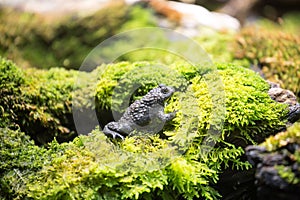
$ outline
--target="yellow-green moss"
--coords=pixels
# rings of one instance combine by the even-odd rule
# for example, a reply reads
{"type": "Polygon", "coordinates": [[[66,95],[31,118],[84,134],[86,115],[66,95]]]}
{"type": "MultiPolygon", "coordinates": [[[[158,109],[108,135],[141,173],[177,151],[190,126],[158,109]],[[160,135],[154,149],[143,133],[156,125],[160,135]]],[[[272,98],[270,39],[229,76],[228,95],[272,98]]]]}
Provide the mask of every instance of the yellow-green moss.
{"type": "MultiPolygon", "coordinates": [[[[180,102],[184,103],[184,96],[193,95],[198,102],[199,108],[198,113],[187,113],[191,115],[199,116],[199,127],[206,129],[210,129],[207,126],[211,117],[212,107],[211,93],[206,84],[215,84],[214,80],[215,76],[220,76],[221,81],[218,90],[216,87],[216,93],[224,93],[224,104],[226,111],[226,115],[223,133],[223,137],[235,133],[241,134],[247,140],[253,139],[254,135],[258,135],[271,131],[271,129],[282,127],[285,123],[284,118],[287,113],[287,106],[275,102],[269,97],[267,93],[269,86],[260,76],[253,71],[232,65],[221,64],[217,66],[217,70],[211,72],[204,67],[194,66],[187,63],[175,63],[164,68],[156,68],[156,63],[139,62],[131,64],[125,62],[117,64],[108,65],[106,69],[102,74],[100,81],[98,82],[96,94],[97,100],[97,104],[100,109],[112,110],[114,112],[123,112],[127,107],[120,109],[120,106],[126,104],[125,100],[130,99],[130,95],[134,96],[131,100],[131,102],[147,93],[147,91],[157,85],[163,83],[172,86],[177,89],[178,93],[173,96],[167,109],[170,111],[179,109],[179,113],[173,121],[178,127],[184,118],[190,118],[187,116],[182,118],[181,111],[182,107],[189,107],[180,104],[180,102]],[[136,92],[133,87],[137,84],[142,87],[136,92]]],[[[214,94],[216,99],[219,94],[214,94]]]]}
{"type": "Polygon", "coordinates": [[[204,165],[200,163],[188,161],[184,158],[173,153],[174,149],[167,148],[153,149],[154,154],[132,152],[120,149],[107,140],[103,133],[96,131],[87,136],[81,136],[77,138],[71,143],[59,144],[55,141],[50,144],[47,150],[41,147],[37,147],[22,133],[0,128],[0,143],[3,147],[0,152],[3,159],[11,159],[12,162],[16,161],[13,166],[5,165],[1,168],[0,174],[1,188],[0,197],[7,198],[21,199],[25,198],[40,199],[113,199],[147,199],[160,198],[164,199],[184,197],[186,199],[191,199],[195,196],[202,196],[213,199],[214,195],[218,196],[215,190],[209,186],[209,182],[205,180],[205,176],[209,176],[215,172],[204,165]],[[24,165],[32,160],[36,155],[40,155],[35,159],[36,164],[31,167],[24,165]],[[14,140],[18,141],[13,146],[4,144],[11,144],[14,140]],[[25,137],[24,143],[20,142],[21,137],[25,137]],[[13,152],[18,150],[19,152],[13,156],[13,152]],[[167,164],[161,165],[161,161],[167,162],[167,164]],[[19,134],[20,139],[13,139],[19,134]],[[25,144],[27,148],[23,148],[25,144]]]}
{"type": "MultiPolygon", "coordinates": [[[[98,108],[114,109],[114,102],[107,101],[118,89],[128,95],[133,95],[131,101],[142,96],[162,81],[178,90],[169,101],[166,111],[179,110],[176,118],[163,129],[164,136],[144,134],[126,138],[125,141],[110,141],[98,128],[87,136],[80,136],[68,143],[59,144],[54,140],[45,147],[36,147],[32,141],[20,131],[0,127],[1,162],[0,175],[0,198],[22,199],[26,198],[39,199],[155,199],[191,199],[195,198],[216,199],[221,197],[213,187],[218,181],[220,172],[229,167],[245,171],[251,165],[240,158],[244,154],[243,145],[259,141],[256,136],[264,137],[272,131],[284,126],[287,107],[272,100],[267,93],[269,86],[259,75],[250,70],[230,64],[215,65],[216,71],[210,66],[195,66],[184,63],[176,63],[165,68],[155,63],[143,62],[133,63],[123,62],[99,67],[93,72],[84,74],[90,79],[92,74],[98,83],[95,92],[84,86],[77,88],[77,92],[90,93],[96,96],[96,104],[98,108]],[[136,91],[127,90],[137,83],[140,89],[136,91]],[[225,111],[223,121],[214,115],[225,111]],[[212,126],[218,132],[210,132],[212,126]],[[149,73],[153,67],[157,67],[149,73]],[[9,165],[3,163],[14,163],[9,165]]],[[[19,90],[14,94],[17,99],[24,99],[23,105],[32,105],[39,109],[43,108],[44,113],[30,107],[29,111],[35,113],[38,119],[25,118],[21,121],[8,118],[9,122],[17,124],[23,130],[27,122],[32,129],[25,129],[28,135],[51,133],[55,134],[64,121],[62,117],[69,113],[69,99],[74,78],[82,73],[60,69],[52,69],[48,71],[21,71],[9,61],[4,60],[1,66],[8,70],[0,76],[1,84],[12,89],[11,82],[13,78],[5,78],[7,73],[19,75],[19,90]],[[54,128],[39,118],[45,116],[55,120],[54,128]],[[38,125],[44,125],[47,131],[38,131],[34,128],[38,125]],[[64,110],[60,106],[63,102],[64,110]]],[[[122,105],[123,98],[117,98],[116,104],[122,105]]],[[[18,117],[22,116],[17,110],[11,109],[18,117]]],[[[17,101],[11,105],[20,105],[17,101]]]]}

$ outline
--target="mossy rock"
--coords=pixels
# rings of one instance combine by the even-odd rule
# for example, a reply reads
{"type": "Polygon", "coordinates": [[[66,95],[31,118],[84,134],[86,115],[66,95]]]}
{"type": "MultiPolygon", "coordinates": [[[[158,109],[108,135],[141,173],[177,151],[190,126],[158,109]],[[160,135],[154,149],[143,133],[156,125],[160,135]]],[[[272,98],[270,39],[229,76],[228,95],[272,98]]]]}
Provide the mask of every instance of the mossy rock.
{"type": "Polygon", "coordinates": [[[236,132],[245,135],[241,136],[250,140],[256,135],[265,138],[261,134],[266,131],[270,133],[277,128],[285,126],[285,118],[288,111],[287,106],[277,103],[270,98],[267,93],[269,86],[259,75],[252,71],[244,68],[233,65],[222,64],[216,65],[216,70],[212,70],[212,68],[197,66],[186,63],[177,63],[167,66],[156,65],[155,63],[139,62],[131,64],[124,62],[117,64],[107,65],[101,74],[101,78],[97,85],[96,94],[96,103],[98,109],[120,113],[124,112],[130,103],[144,95],[152,88],[161,83],[172,86],[179,92],[171,99],[167,111],[179,110],[179,113],[173,121],[175,125],[178,129],[184,118],[189,118],[189,116],[183,117],[181,110],[184,107],[189,107],[189,105],[180,105],[186,101],[185,96],[191,96],[198,101],[199,110],[190,116],[199,116],[199,128],[208,129],[207,125],[210,124],[211,114],[216,109],[220,109],[225,112],[222,108],[211,104],[217,103],[227,109],[224,117],[224,123],[223,136],[236,132]],[[215,84],[215,91],[213,91],[212,86],[208,87],[208,84],[215,84]],[[212,102],[213,98],[220,99],[220,101],[212,102]],[[138,88],[135,86],[143,86],[138,88]]]}
{"type": "Polygon", "coordinates": [[[236,39],[235,50],[235,58],[240,59],[247,59],[251,63],[261,69],[261,71],[265,78],[271,81],[279,83],[283,88],[291,90],[299,97],[300,93],[299,83],[300,77],[300,50],[299,52],[300,38],[298,34],[299,30],[300,30],[296,23],[292,29],[288,20],[281,25],[281,26],[269,23],[265,23],[259,26],[252,26],[244,28],[236,39]]]}
{"type": "Polygon", "coordinates": [[[98,11],[94,13],[82,15],[71,14],[51,16],[55,14],[39,14],[19,11],[3,7],[0,11],[0,51],[1,55],[13,60],[21,67],[34,67],[41,68],[62,67],[70,69],[79,69],[85,57],[101,42],[110,37],[127,28],[134,28],[146,26],[154,26],[155,22],[151,18],[150,11],[144,10],[137,6],[129,7],[125,5],[123,1],[117,1],[111,3],[98,11]]]}
{"type": "MultiPolygon", "coordinates": [[[[179,110],[183,107],[189,107],[178,102],[184,102],[185,96],[191,96],[196,99],[200,98],[199,105],[207,106],[192,114],[202,117],[198,119],[203,129],[210,129],[205,125],[210,124],[210,110],[219,108],[216,106],[212,107],[211,103],[217,103],[227,109],[227,114],[224,118],[224,130],[223,137],[234,132],[242,133],[249,140],[260,133],[269,132],[284,125],[288,107],[274,102],[267,94],[268,84],[256,74],[248,70],[228,65],[218,65],[217,74],[213,74],[210,68],[191,65],[185,62],[175,63],[167,67],[156,63],[143,62],[131,63],[125,62],[100,66],[92,72],[87,73],[54,68],[48,71],[28,69],[22,71],[9,61],[2,60],[1,71],[2,69],[1,80],[3,98],[1,104],[1,127],[11,126],[15,128],[19,127],[23,131],[29,134],[40,143],[47,143],[55,137],[60,141],[64,141],[64,136],[76,135],[75,125],[73,121],[72,105],[77,102],[83,108],[87,107],[91,108],[95,107],[100,120],[100,124],[103,125],[112,120],[112,115],[103,116],[102,113],[113,113],[120,117],[127,107],[135,100],[142,97],[151,89],[161,83],[175,87],[178,92],[171,101],[168,109],[179,110]],[[206,87],[206,77],[212,77],[217,76],[222,82],[217,91],[227,96],[220,96],[220,102],[212,102],[211,95],[204,91],[200,95],[196,94],[206,87]],[[75,85],[80,76],[86,84],[75,85]],[[95,103],[89,103],[87,97],[95,99],[95,103]],[[73,95],[77,96],[76,100],[72,99],[73,95]],[[15,82],[13,77],[19,77],[15,82]],[[92,89],[96,83],[96,90],[92,89]],[[238,76],[247,77],[242,79],[238,76]],[[94,76],[95,80],[91,81],[94,76]]],[[[182,120],[179,116],[183,113],[179,112],[178,116],[174,121],[174,126],[178,128],[182,120]]]]}
{"type": "Polygon", "coordinates": [[[246,148],[247,152],[248,158],[256,168],[256,172],[255,176],[257,184],[259,188],[258,195],[263,196],[267,198],[274,198],[280,197],[280,199],[298,199],[299,195],[300,181],[299,173],[300,171],[299,167],[300,157],[300,126],[299,122],[297,122],[294,124],[285,131],[279,133],[273,136],[268,137],[265,141],[257,146],[251,146],[246,148]]]}
{"type": "MultiPolygon", "coordinates": [[[[7,123],[19,125],[11,129],[2,127],[0,131],[1,157],[3,157],[1,168],[1,197],[8,199],[22,199],[26,198],[39,199],[112,199],[156,199],[191,199],[195,198],[216,199],[220,196],[213,186],[218,182],[219,174],[230,167],[241,170],[249,169],[250,164],[240,158],[244,152],[242,145],[255,143],[286,124],[287,106],[275,102],[267,94],[269,86],[258,74],[242,67],[231,65],[200,66],[181,62],[167,67],[161,64],[145,62],[131,63],[125,62],[100,66],[92,72],[87,73],[54,69],[43,71],[20,70],[9,61],[3,60],[2,65],[6,73],[2,73],[1,84],[13,90],[12,84],[19,84],[19,89],[14,94],[17,99],[23,99],[21,106],[33,104],[37,109],[45,107],[45,112],[41,113],[31,108],[29,110],[42,117],[46,115],[57,120],[53,130],[47,121],[31,120],[26,118],[8,118],[7,123]],[[122,112],[123,107],[113,105],[123,105],[122,98],[113,95],[125,92],[131,102],[147,93],[149,90],[162,82],[174,87],[177,91],[169,101],[165,112],[179,110],[176,118],[165,127],[161,135],[134,135],[122,141],[111,141],[98,129],[86,136],[79,136],[71,142],[60,144],[54,140],[45,147],[38,147],[21,131],[25,126],[22,121],[31,124],[30,128],[35,131],[35,123],[42,124],[52,133],[56,133],[63,121],[60,117],[65,116],[70,110],[69,99],[76,75],[86,74],[87,81],[97,85],[95,92],[85,84],[77,88],[76,92],[96,96],[96,108],[110,110],[115,108],[122,112]],[[10,73],[20,77],[16,83],[11,83],[11,78],[5,78],[10,73]],[[224,120],[219,121],[215,114],[225,111],[224,120]],[[213,134],[211,127],[220,135],[213,134]],[[138,86],[137,90],[132,89],[134,85],[138,86]],[[113,102],[111,97],[120,101],[113,102]],[[13,163],[12,167],[4,163],[13,163]]],[[[27,135],[44,134],[44,131],[31,133],[29,129],[25,129],[27,135]]],[[[23,117],[19,112],[12,107],[17,117],[23,117]]],[[[12,106],[21,104],[13,101],[12,106]]]]}

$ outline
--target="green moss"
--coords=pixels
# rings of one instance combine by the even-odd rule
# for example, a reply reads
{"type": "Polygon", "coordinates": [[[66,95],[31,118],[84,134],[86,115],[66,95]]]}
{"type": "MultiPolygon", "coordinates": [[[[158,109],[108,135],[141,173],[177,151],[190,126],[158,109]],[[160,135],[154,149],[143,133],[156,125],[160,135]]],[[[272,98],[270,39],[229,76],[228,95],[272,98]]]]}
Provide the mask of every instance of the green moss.
{"type": "MultiPolygon", "coordinates": [[[[1,173],[1,195],[8,198],[23,199],[23,198],[44,199],[114,199],[151,199],[159,197],[166,199],[183,197],[191,200],[193,196],[199,196],[198,191],[202,191],[202,196],[211,197],[217,194],[208,184],[201,174],[211,174],[213,171],[198,163],[185,160],[183,157],[174,155],[174,148],[152,148],[153,154],[141,153],[133,153],[118,148],[107,140],[104,134],[97,131],[87,136],[82,136],[76,139],[71,143],[66,143],[59,146],[56,142],[52,142],[47,150],[33,145],[23,133],[10,131],[6,132],[1,129],[2,133],[1,138],[2,145],[6,141],[12,142],[17,133],[26,138],[25,143],[18,142],[13,146],[5,146],[5,151],[0,152],[13,152],[20,149],[19,154],[13,157],[14,160],[19,160],[14,165],[12,170],[8,165],[3,166],[6,170],[1,173]],[[31,158],[25,157],[28,153],[30,155],[40,155],[37,159],[38,162],[34,171],[31,167],[24,168],[19,167],[25,163],[31,161],[32,157],[31,158]],[[161,160],[175,161],[170,165],[160,165],[161,160]],[[22,149],[23,145],[27,145],[28,148],[22,149]],[[30,151],[26,152],[29,149],[35,149],[30,151]],[[23,156],[25,159],[18,159],[23,156]]],[[[130,139],[124,143],[130,143],[130,139]]],[[[155,146],[149,142],[149,146],[155,146]]],[[[140,145],[145,145],[145,143],[140,143],[140,145]]]]}
{"type": "Polygon", "coordinates": [[[194,39],[201,45],[201,46],[209,55],[213,61],[218,63],[223,62],[233,62],[232,43],[234,40],[234,34],[229,32],[220,32],[209,29],[202,28],[201,30],[201,34],[194,39]]]}
{"type": "Polygon", "coordinates": [[[16,114],[10,111],[10,107],[14,107],[14,102],[19,102],[22,100],[21,99],[17,97],[19,96],[21,92],[20,87],[25,82],[23,73],[20,69],[15,66],[15,64],[10,61],[6,60],[0,58],[0,93],[1,97],[0,104],[0,127],[10,126],[8,125],[14,126],[9,119],[10,118],[16,118],[16,114]]]}
{"type": "MultiPolygon", "coordinates": [[[[19,128],[23,131],[28,134],[39,143],[43,144],[49,142],[55,137],[59,140],[64,141],[70,137],[74,137],[75,130],[72,114],[72,98],[73,92],[77,92],[81,87],[74,88],[75,80],[79,74],[86,74],[75,71],[68,71],[63,69],[53,68],[47,71],[32,69],[22,70],[9,61],[1,58],[0,71],[0,83],[1,87],[0,92],[3,97],[0,101],[1,117],[0,127],[9,127],[19,128]]],[[[83,107],[84,102],[81,102],[83,107]]]]}
{"type": "MultiPolygon", "coordinates": [[[[192,38],[191,37],[189,42],[198,43],[199,47],[203,48],[211,60],[217,63],[222,62],[238,62],[233,60],[232,45],[234,38],[234,34],[232,33],[220,32],[209,29],[202,28],[200,34],[192,38]]],[[[162,46],[161,44],[166,43],[166,41],[158,40],[159,36],[155,38],[157,45],[157,49],[139,49],[136,51],[130,52],[123,55],[117,60],[122,61],[127,61],[134,62],[143,60],[144,61],[159,61],[163,63],[171,65],[174,62],[176,62],[186,58],[179,57],[183,55],[176,55],[166,51],[158,49],[162,46]]],[[[139,33],[139,35],[135,37],[138,38],[138,41],[131,41],[130,45],[138,47],[141,46],[139,43],[145,41],[150,35],[145,34],[145,37],[139,33]]],[[[172,45],[177,45],[177,49],[181,49],[183,52],[186,48],[188,52],[187,45],[188,43],[180,43],[180,41],[172,41],[172,45]]],[[[125,41],[120,46],[128,45],[125,41]]],[[[180,35],[180,33],[177,34],[180,35]]]]}
{"type": "Polygon", "coordinates": [[[154,15],[151,11],[151,10],[146,9],[138,5],[137,5],[129,8],[129,12],[127,21],[122,25],[120,32],[138,28],[147,27],[154,27],[156,26],[156,22],[154,18],[154,15]]]}
{"type": "MultiPolygon", "coordinates": [[[[13,72],[21,76],[17,97],[24,99],[24,106],[30,105],[36,106],[37,111],[30,106],[30,110],[37,118],[24,118],[25,122],[32,125],[25,132],[30,135],[50,133],[55,134],[64,121],[61,116],[66,116],[69,111],[69,98],[72,93],[95,95],[97,108],[110,110],[125,111],[122,106],[142,96],[159,83],[163,83],[175,87],[177,91],[169,101],[165,112],[179,110],[176,118],[166,125],[161,135],[134,135],[122,141],[111,142],[98,128],[87,136],[80,136],[68,143],[59,144],[54,140],[45,147],[38,147],[20,131],[15,131],[5,128],[0,129],[1,155],[2,159],[0,171],[1,189],[0,196],[7,199],[150,199],[191,199],[195,198],[216,199],[221,197],[213,187],[218,181],[220,172],[230,167],[241,170],[246,170],[251,166],[241,158],[244,152],[242,146],[260,141],[256,136],[265,137],[272,131],[284,126],[287,107],[272,100],[267,94],[268,84],[257,74],[250,70],[233,65],[216,65],[213,71],[213,66],[197,66],[182,62],[167,67],[156,63],[143,62],[131,63],[125,62],[100,66],[91,73],[68,71],[61,69],[52,69],[48,71],[20,71],[11,63],[6,60],[13,72]],[[70,91],[77,75],[83,75],[97,85],[95,92],[85,85],[75,87],[75,91],[70,91]],[[44,116],[57,120],[52,129],[46,121],[38,120],[44,116]],[[39,132],[34,128],[42,124],[46,129],[39,132]],[[42,107],[44,112],[39,111],[42,107]]],[[[19,118],[15,122],[22,129],[27,127],[20,122],[19,118]]],[[[23,116],[12,107],[18,117],[23,116]]],[[[17,101],[12,105],[18,105],[17,101]]]]}
{"type": "Polygon", "coordinates": [[[106,69],[100,73],[100,80],[97,84],[96,95],[96,99],[99,109],[104,109],[108,110],[112,109],[117,112],[123,112],[128,106],[124,100],[125,99],[131,100],[131,104],[135,100],[143,96],[152,88],[156,86],[161,83],[172,86],[177,89],[182,89],[187,86],[184,77],[172,68],[172,66],[168,67],[157,63],[145,62],[137,62],[132,64],[128,62],[121,62],[121,63],[106,65],[108,66],[101,66],[106,69]]]}
{"type": "Polygon", "coordinates": [[[283,30],[286,32],[297,34],[299,34],[298,33],[300,29],[299,23],[299,19],[300,13],[296,11],[292,12],[288,12],[284,14],[283,15],[278,21],[278,23],[276,23],[273,21],[268,20],[266,19],[262,19],[257,22],[258,25],[262,27],[267,29],[272,30],[278,31],[279,30],[283,30]]]}
{"type": "Polygon", "coordinates": [[[51,162],[53,157],[59,156],[62,148],[57,146],[57,142],[53,142],[51,151],[41,147],[35,146],[34,142],[29,137],[19,130],[13,130],[6,128],[0,128],[0,148],[1,146],[0,154],[1,158],[0,163],[0,177],[1,181],[0,188],[0,196],[4,199],[19,199],[28,192],[23,190],[24,184],[28,184],[26,176],[33,176],[38,171],[45,165],[49,165],[51,162]]]}
{"type": "Polygon", "coordinates": [[[226,118],[224,124],[223,134],[239,133],[243,138],[247,138],[247,140],[252,140],[249,138],[265,137],[264,132],[269,133],[275,130],[286,123],[284,119],[287,112],[287,106],[285,105],[279,104],[271,100],[267,92],[269,89],[269,85],[256,73],[251,70],[231,65],[218,66],[223,83],[226,96],[226,118]]]}
{"type": "Polygon", "coordinates": [[[283,18],[283,22],[282,24],[284,27],[284,29],[292,32],[296,34],[299,33],[300,28],[299,23],[300,23],[299,18],[300,20],[299,16],[300,18],[300,12],[291,12],[284,14],[283,18]]]}
{"type": "Polygon", "coordinates": [[[1,138],[0,136],[1,142],[1,154],[0,171],[2,172],[7,170],[20,169],[30,169],[34,170],[42,167],[42,156],[45,152],[41,149],[39,147],[35,146],[33,141],[26,135],[18,130],[14,131],[7,128],[1,128],[0,130],[1,138]]]}
{"type": "Polygon", "coordinates": [[[262,134],[283,126],[285,122],[283,119],[287,113],[286,105],[279,104],[270,99],[267,93],[269,86],[257,73],[232,65],[217,65],[218,73],[214,71],[210,72],[206,68],[190,65],[186,63],[175,63],[167,67],[157,65],[154,63],[140,62],[131,64],[125,62],[117,64],[108,65],[106,69],[102,72],[100,81],[98,82],[96,94],[98,108],[122,113],[132,101],[146,94],[150,89],[159,84],[162,83],[175,87],[179,93],[174,95],[167,111],[178,110],[189,107],[189,105],[181,105],[180,102],[190,101],[185,96],[191,96],[198,101],[197,113],[189,113],[191,116],[184,116],[179,113],[178,117],[174,119],[175,125],[178,129],[184,119],[189,119],[193,116],[199,116],[199,126],[203,130],[209,129],[211,113],[217,110],[224,111],[216,105],[211,105],[216,103],[226,108],[226,113],[223,132],[223,138],[235,133],[249,141],[257,136],[264,137],[262,134]],[[213,80],[219,75],[222,82],[218,86],[213,80]],[[216,84],[215,93],[212,94],[214,85],[208,88],[207,84],[216,84]],[[211,98],[220,99],[214,102],[211,98]],[[140,88],[136,91],[139,86],[140,88]]]}
{"type": "MultiPolygon", "coordinates": [[[[236,39],[235,52],[235,58],[240,59],[247,59],[251,63],[260,67],[265,77],[271,81],[276,82],[281,84],[281,87],[291,90],[298,96],[300,95],[299,81],[300,79],[300,53],[299,48],[300,42],[300,38],[297,31],[293,32],[289,25],[285,25],[290,21],[284,21],[282,26],[268,23],[263,26],[253,26],[244,28],[236,39]]],[[[299,28],[296,23],[294,26],[299,28]]]]}

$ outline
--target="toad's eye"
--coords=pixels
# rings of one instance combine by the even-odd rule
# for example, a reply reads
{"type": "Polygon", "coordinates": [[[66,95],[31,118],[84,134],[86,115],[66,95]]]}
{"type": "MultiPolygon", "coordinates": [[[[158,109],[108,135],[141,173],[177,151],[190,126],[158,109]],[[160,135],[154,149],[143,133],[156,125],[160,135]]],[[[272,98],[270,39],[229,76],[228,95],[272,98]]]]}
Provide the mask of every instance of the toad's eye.
{"type": "Polygon", "coordinates": [[[170,91],[166,88],[162,88],[161,90],[163,94],[166,94],[170,91]]]}

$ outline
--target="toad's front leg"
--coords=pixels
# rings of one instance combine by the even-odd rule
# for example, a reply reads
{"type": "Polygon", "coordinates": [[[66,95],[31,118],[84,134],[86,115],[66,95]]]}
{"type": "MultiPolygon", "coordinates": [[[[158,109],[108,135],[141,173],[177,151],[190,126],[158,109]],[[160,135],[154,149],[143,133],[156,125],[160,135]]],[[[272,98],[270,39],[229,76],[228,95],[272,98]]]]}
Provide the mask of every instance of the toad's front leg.
{"type": "Polygon", "coordinates": [[[177,111],[176,111],[169,113],[164,113],[163,109],[162,112],[161,110],[158,114],[158,116],[162,121],[166,122],[171,120],[175,118],[177,111]]]}

